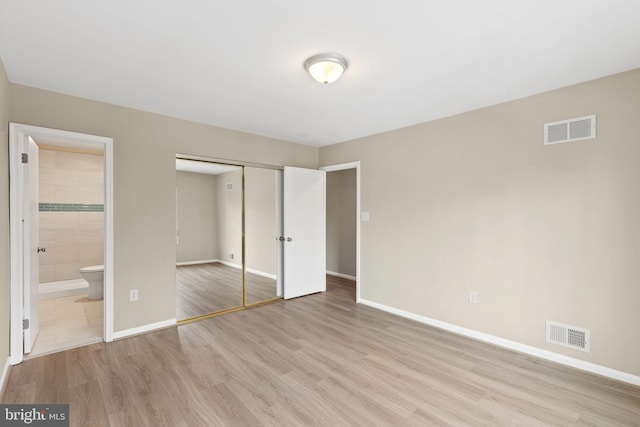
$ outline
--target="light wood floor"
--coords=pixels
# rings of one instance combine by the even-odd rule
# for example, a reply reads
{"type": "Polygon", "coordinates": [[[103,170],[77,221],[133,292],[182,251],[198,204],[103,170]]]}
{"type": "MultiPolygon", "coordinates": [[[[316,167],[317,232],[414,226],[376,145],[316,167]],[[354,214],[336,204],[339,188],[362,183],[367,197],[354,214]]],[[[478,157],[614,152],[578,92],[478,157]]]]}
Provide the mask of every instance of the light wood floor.
{"type": "MultiPolygon", "coordinates": [[[[181,266],[176,268],[177,294],[177,319],[184,319],[242,306],[242,270],[217,263],[208,263],[188,266],[181,266]]],[[[276,297],[276,280],[270,279],[247,272],[246,295],[247,304],[268,300],[276,297]]]]}
{"type": "Polygon", "coordinates": [[[411,426],[435,425],[508,426],[640,426],[640,388],[591,375],[455,335],[369,308],[355,305],[353,283],[331,277],[326,293],[270,304],[106,344],[98,344],[26,361],[12,369],[3,403],[70,403],[72,426],[310,426],[314,425],[411,426]]]}

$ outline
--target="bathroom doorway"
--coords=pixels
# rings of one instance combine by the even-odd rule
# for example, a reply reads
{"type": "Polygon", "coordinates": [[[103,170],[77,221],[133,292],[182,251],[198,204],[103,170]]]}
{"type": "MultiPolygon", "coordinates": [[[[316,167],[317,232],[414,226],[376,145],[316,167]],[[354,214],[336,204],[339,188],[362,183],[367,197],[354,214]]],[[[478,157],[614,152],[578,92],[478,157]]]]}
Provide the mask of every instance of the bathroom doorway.
{"type": "Polygon", "coordinates": [[[104,259],[104,155],[102,146],[81,148],[71,144],[36,136],[34,140],[38,148],[39,192],[38,205],[39,241],[38,246],[41,250],[38,256],[39,272],[39,310],[40,328],[28,358],[103,340],[103,295],[102,283],[104,259]]]}
{"type": "Polygon", "coordinates": [[[11,284],[12,294],[12,331],[11,364],[17,364],[24,358],[29,358],[110,339],[112,325],[110,304],[111,288],[112,229],[111,200],[112,162],[111,139],[11,123],[10,127],[11,195],[12,220],[11,224],[12,258],[11,284]],[[14,340],[21,332],[16,326],[24,318],[24,339],[14,340]],[[22,218],[22,223],[14,218],[22,218]]]}

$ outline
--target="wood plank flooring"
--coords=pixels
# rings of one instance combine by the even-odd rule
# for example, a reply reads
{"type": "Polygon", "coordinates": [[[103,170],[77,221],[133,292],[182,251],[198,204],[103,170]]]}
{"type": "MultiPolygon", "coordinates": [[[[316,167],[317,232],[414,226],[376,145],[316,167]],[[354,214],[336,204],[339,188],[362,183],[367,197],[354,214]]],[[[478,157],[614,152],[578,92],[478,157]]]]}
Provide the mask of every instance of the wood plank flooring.
{"type": "MultiPolygon", "coordinates": [[[[179,320],[242,306],[242,270],[217,263],[208,263],[195,265],[177,267],[176,271],[177,291],[177,316],[179,320]]],[[[270,279],[247,272],[246,295],[247,304],[268,300],[276,297],[276,280],[270,279]]]]}
{"type": "Polygon", "coordinates": [[[71,426],[353,426],[422,426],[427,425],[514,426],[640,426],[640,388],[574,370],[452,334],[369,308],[355,305],[353,282],[329,277],[327,292],[292,300],[282,301],[106,344],[102,343],[30,360],[13,367],[2,403],[70,403],[71,426]]]}

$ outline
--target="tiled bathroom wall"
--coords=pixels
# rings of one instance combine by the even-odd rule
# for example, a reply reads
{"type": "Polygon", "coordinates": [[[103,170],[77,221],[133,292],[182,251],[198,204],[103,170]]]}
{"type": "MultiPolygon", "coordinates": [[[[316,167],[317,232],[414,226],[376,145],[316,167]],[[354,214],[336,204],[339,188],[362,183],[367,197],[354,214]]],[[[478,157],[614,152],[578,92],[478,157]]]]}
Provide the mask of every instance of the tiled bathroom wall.
{"type": "Polygon", "coordinates": [[[103,203],[103,155],[39,149],[39,200],[40,206],[39,219],[40,247],[45,247],[47,251],[39,254],[39,274],[41,283],[75,279],[80,278],[79,268],[103,263],[104,220],[103,203]]]}

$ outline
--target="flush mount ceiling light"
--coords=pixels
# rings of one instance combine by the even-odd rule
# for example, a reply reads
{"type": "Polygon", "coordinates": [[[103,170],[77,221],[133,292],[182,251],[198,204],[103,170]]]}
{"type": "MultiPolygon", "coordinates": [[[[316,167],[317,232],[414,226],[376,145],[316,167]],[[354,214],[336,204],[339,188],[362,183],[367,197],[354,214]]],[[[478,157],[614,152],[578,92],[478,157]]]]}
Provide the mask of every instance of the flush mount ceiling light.
{"type": "Polygon", "coordinates": [[[340,55],[333,53],[327,53],[315,55],[305,61],[304,67],[313,78],[320,83],[324,84],[328,84],[333,82],[340,78],[340,77],[347,68],[347,62],[345,58],[340,55]]]}

